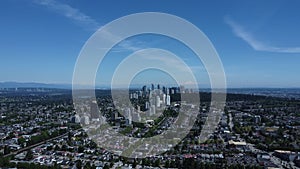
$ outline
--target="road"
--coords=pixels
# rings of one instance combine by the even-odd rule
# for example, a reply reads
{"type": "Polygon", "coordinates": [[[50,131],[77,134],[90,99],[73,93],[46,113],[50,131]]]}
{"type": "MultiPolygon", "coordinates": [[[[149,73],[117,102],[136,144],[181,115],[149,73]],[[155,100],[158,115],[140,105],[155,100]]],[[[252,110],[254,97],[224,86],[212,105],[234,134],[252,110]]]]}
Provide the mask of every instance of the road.
{"type": "MultiPolygon", "coordinates": [[[[24,151],[26,151],[33,148],[41,145],[45,143],[46,142],[48,142],[56,139],[61,138],[68,135],[68,131],[67,133],[51,138],[43,141],[36,144],[25,147],[20,149],[16,151],[14,151],[10,153],[3,156],[1,157],[5,157],[4,158],[9,156],[18,154],[24,151]]],[[[76,129],[78,130],[74,130],[74,132],[81,130],[82,129],[76,129]]]]}
{"type": "Polygon", "coordinates": [[[251,151],[256,154],[259,153],[265,153],[270,155],[271,159],[270,158],[271,162],[272,162],[276,165],[281,168],[284,168],[281,163],[281,160],[273,155],[272,153],[268,152],[255,148],[253,144],[247,143],[248,146],[251,151]]]}
{"type": "Polygon", "coordinates": [[[233,125],[234,127],[232,119],[232,115],[233,114],[229,113],[229,123],[230,131],[232,131],[233,125]]]}
{"type": "MultiPolygon", "coordinates": [[[[280,159],[278,157],[274,156],[272,152],[268,152],[255,148],[256,147],[252,144],[248,143],[247,144],[249,148],[254,154],[261,153],[265,153],[269,154],[271,158],[270,157],[271,162],[278,166],[278,167],[282,168],[287,167],[295,169],[299,169],[298,166],[297,168],[293,162],[289,163],[286,163],[286,165],[284,165],[284,162],[280,159]]],[[[229,113],[229,124],[228,124],[232,132],[233,125],[232,116],[232,115],[233,114],[229,113]]]]}

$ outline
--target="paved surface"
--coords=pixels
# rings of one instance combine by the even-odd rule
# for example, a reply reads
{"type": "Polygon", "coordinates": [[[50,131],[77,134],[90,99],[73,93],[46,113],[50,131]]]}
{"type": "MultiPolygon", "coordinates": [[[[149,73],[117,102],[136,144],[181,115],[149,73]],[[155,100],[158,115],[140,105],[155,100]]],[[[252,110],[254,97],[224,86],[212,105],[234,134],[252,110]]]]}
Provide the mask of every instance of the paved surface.
{"type": "MultiPolygon", "coordinates": [[[[33,148],[41,145],[45,143],[46,142],[51,141],[56,139],[61,138],[68,135],[68,131],[67,133],[54,137],[38,143],[33,145],[28,146],[20,149],[16,151],[14,151],[10,153],[3,156],[4,158],[9,156],[18,154],[24,151],[26,151],[33,148]]],[[[74,132],[81,130],[82,129],[76,129],[78,130],[74,130],[74,132]]]]}

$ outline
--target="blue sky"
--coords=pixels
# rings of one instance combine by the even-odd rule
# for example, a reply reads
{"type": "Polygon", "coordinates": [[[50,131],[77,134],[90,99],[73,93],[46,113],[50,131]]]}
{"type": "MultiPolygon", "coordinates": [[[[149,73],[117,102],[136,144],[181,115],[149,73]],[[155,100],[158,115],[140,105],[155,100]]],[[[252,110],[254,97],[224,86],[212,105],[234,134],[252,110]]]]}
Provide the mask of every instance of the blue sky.
{"type": "MultiPolygon", "coordinates": [[[[97,29],[113,20],[126,15],[141,12],[162,12],[176,15],[191,22],[204,32],[214,45],[222,61],[226,74],[228,87],[300,87],[300,26],[299,22],[300,14],[299,8],[300,2],[296,0],[292,1],[212,1],[208,2],[168,0],[160,1],[155,0],[151,1],[129,1],[125,0],[119,1],[112,0],[108,1],[50,0],[1,0],[0,5],[0,19],[1,23],[0,32],[0,72],[0,81],[34,82],[53,83],[71,83],[75,63],[81,48],[87,40],[97,29]]],[[[106,84],[110,82],[110,78],[116,65],[133,50],[151,47],[157,47],[172,51],[180,56],[190,66],[200,82],[204,86],[208,85],[208,77],[200,62],[195,60],[192,52],[181,44],[169,38],[149,35],[130,38],[130,44],[122,45],[109,53],[98,71],[97,84],[106,84]],[[123,50],[118,51],[121,46],[123,50]]],[[[136,77],[133,83],[152,81],[159,82],[167,76],[162,73],[148,71],[136,77]]]]}

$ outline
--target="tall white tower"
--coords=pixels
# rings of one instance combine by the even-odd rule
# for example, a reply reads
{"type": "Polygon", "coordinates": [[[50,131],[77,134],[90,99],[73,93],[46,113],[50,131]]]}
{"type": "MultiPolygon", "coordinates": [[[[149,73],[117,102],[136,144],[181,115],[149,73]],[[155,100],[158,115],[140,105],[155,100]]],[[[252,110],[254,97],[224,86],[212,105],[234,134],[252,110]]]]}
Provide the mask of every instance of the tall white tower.
{"type": "Polygon", "coordinates": [[[166,94],[163,94],[163,98],[162,101],[165,106],[166,103],[166,94]]]}
{"type": "Polygon", "coordinates": [[[158,96],[156,96],[156,107],[160,107],[160,97],[158,96]]]}
{"type": "Polygon", "coordinates": [[[168,106],[172,105],[171,104],[170,105],[171,101],[170,95],[167,95],[166,100],[166,105],[168,106]]]}
{"type": "Polygon", "coordinates": [[[149,114],[151,116],[155,114],[156,112],[156,110],[155,105],[151,105],[150,107],[149,114]]]}
{"type": "Polygon", "coordinates": [[[145,109],[148,110],[150,105],[151,104],[147,101],[145,104],[145,109]]]}

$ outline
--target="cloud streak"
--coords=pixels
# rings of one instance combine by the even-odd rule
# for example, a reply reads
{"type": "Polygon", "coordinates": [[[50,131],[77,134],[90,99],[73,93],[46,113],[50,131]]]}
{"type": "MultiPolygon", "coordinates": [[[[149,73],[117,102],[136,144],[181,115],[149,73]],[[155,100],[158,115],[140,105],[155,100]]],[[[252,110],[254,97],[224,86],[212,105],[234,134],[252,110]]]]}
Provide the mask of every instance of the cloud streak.
{"type": "Polygon", "coordinates": [[[57,13],[64,16],[65,17],[78,23],[85,28],[87,28],[95,30],[99,28],[100,26],[100,24],[89,16],[83,13],[79,10],[70,6],[70,5],[62,3],[58,1],[52,0],[34,0],[33,2],[36,4],[47,7],[48,9],[52,10],[57,13]]]}
{"type": "Polygon", "coordinates": [[[229,25],[236,36],[242,39],[250,45],[254,50],[259,51],[273,52],[282,53],[300,53],[300,47],[278,47],[269,45],[256,39],[250,32],[246,31],[244,27],[243,27],[239,24],[233,20],[229,17],[225,17],[224,22],[229,25]]]}
{"type": "Polygon", "coordinates": [[[151,55],[145,54],[140,54],[138,55],[144,59],[144,61],[157,61],[163,65],[165,65],[165,67],[169,67],[171,64],[173,68],[179,71],[187,72],[185,71],[187,71],[186,67],[183,67],[183,65],[184,61],[180,61],[180,60],[179,56],[178,58],[165,57],[164,55],[158,55],[160,54],[158,51],[157,55],[149,54],[151,55]]]}
{"type": "MultiPolygon", "coordinates": [[[[95,31],[101,27],[101,24],[100,24],[95,20],[89,16],[77,9],[67,4],[62,3],[58,1],[52,0],[34,0],[33,2],[36,4],[43,6],[77,23],[82,27],[89,30],[95,31]]],[[[125,40],[123,42],[119,44],[119,48],[114,48],[110,50],[113,52],[134,51],[140,50],[141,48],[136,45],[133,41],[125,40]]],[[[119,39],[121,38],[117,36],[108,31],[106,33],[106,39],[108,40],[112,40],[119,39]]]]}

